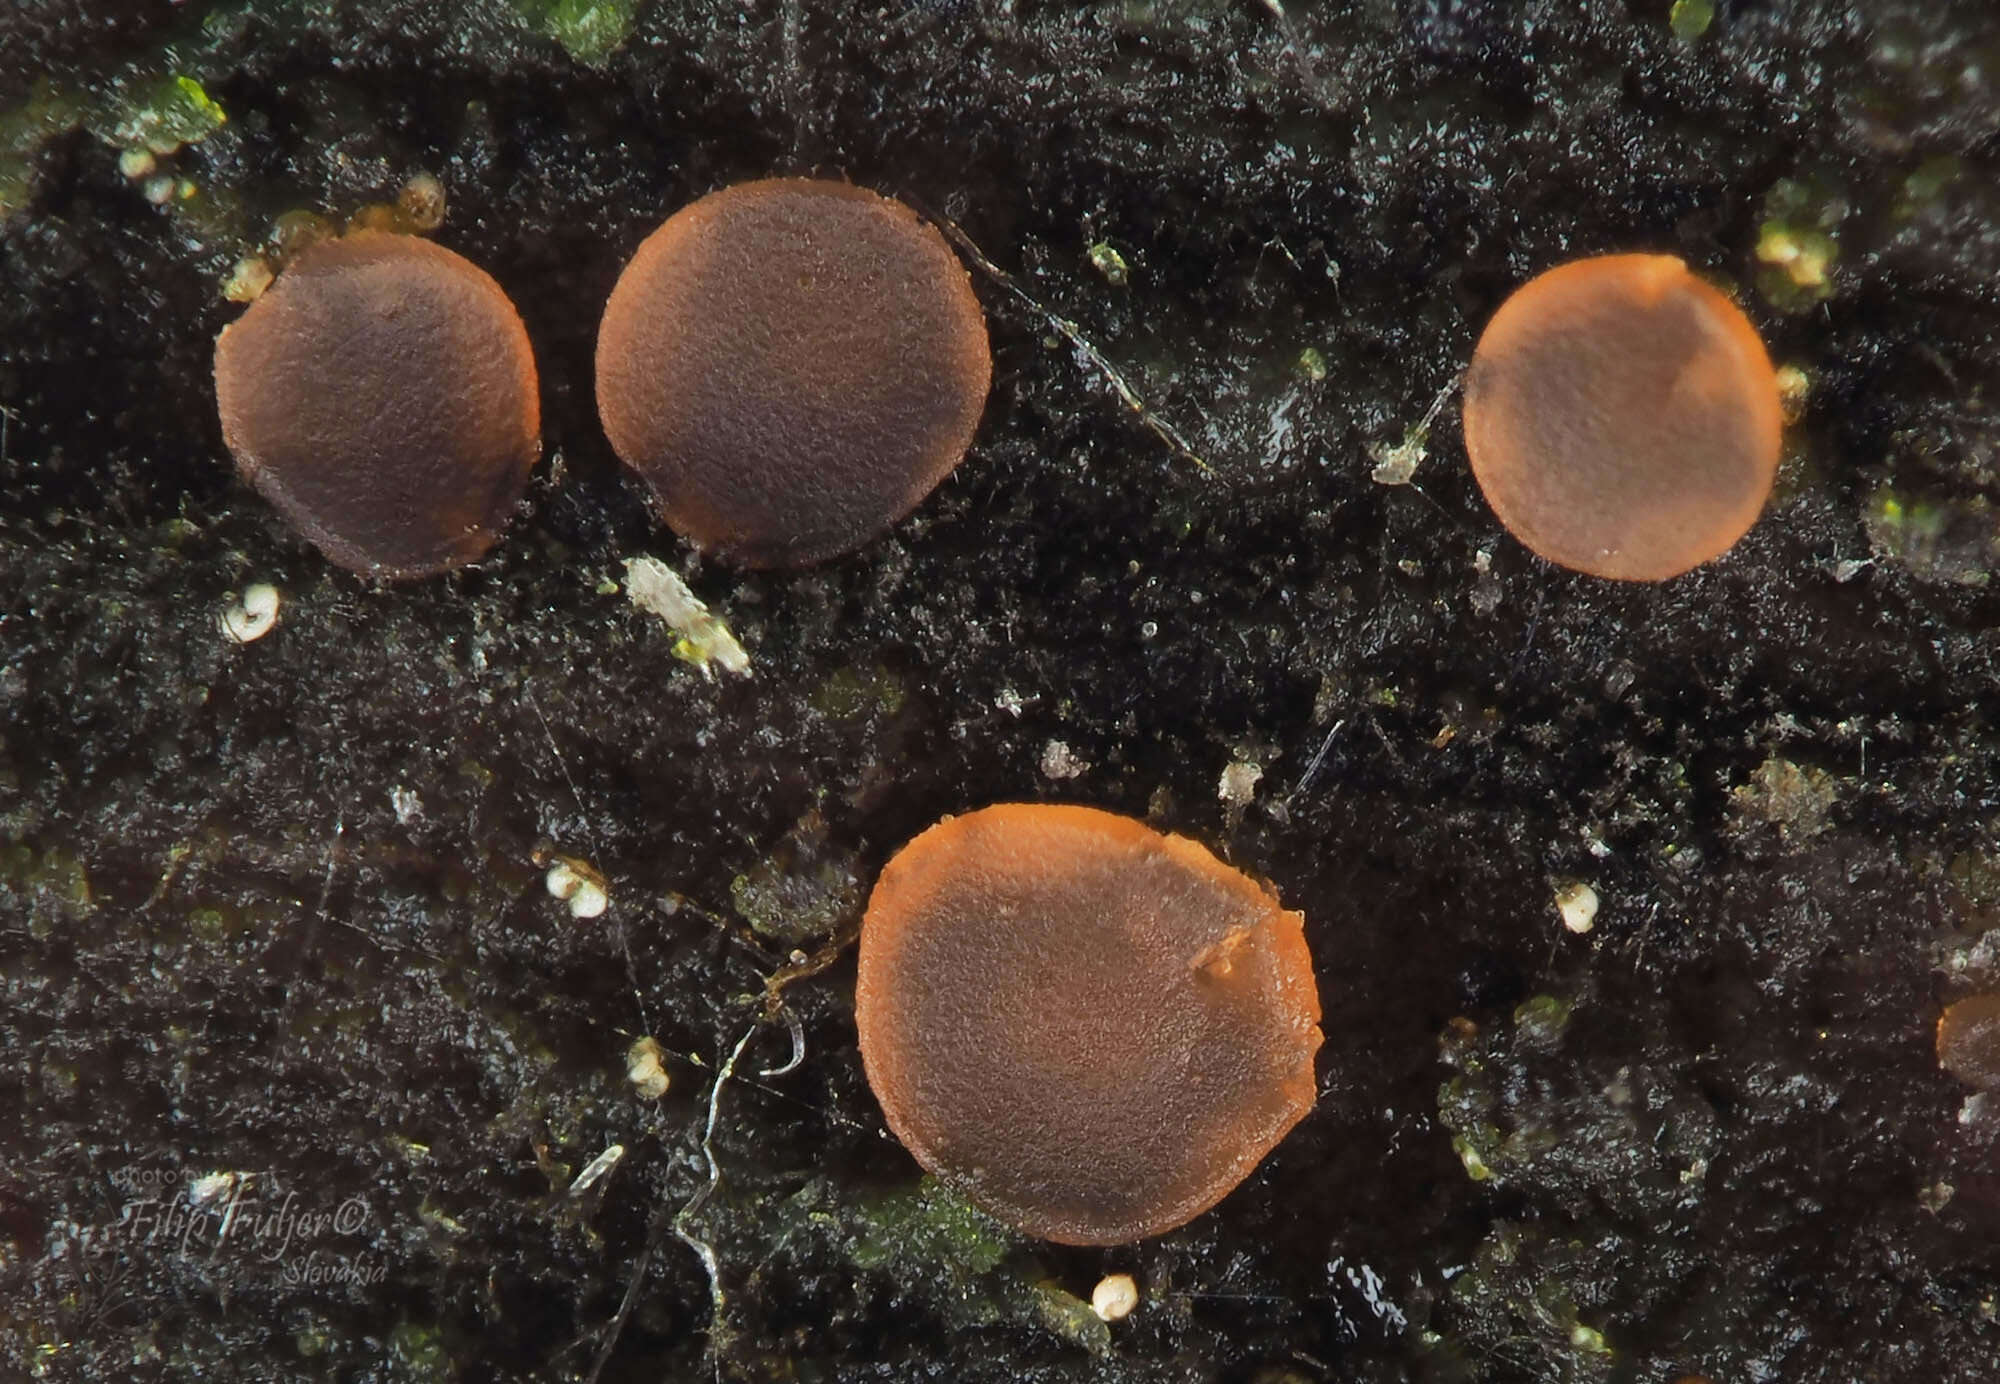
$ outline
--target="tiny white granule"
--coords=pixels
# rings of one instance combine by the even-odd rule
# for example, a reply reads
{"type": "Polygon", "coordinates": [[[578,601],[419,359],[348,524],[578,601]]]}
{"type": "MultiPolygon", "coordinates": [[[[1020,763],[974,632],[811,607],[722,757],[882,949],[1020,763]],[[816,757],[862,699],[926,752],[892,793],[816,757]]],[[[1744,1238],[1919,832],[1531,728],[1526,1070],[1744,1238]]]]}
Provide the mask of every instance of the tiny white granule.
{"type": "Polygon", "coordinates": [[[1555,903],[1564,926],[1570,932],[1580,935],[1592,931],[1599,908],[1599,898],[1593,887],[1580,881],[1572,881],[1558,886],[1555,892],[1555,903]]]}
{"type": "Polygon", "coordinates": [[[1132,1313],[1139,1304],[1139,1289],[1131,1274],[1118,1273],[1106,1276],[1096,1286],[1092,1293],[1091,1307],[1096,1316],[1107,1323],[1121,1320],[1132,1313]]]}
{"type": "Polygon", "coordinates": [[[658,1041],[648,1035],[639,1039],[630,1046],[627,1053],[627,1074],[637,1095],[643,1099],[655,1100],[664,1095],[669,1088],[670,1076],[660,1063],[663,1051],[658,1041]]]}
{"type": "Polygon", "coordinates": [[[1253,798],[1264,771],[1259,765],[1245,761],[1236,761],[1226,766],[1220,776],[1218,784],[1218,798],[1226,805],[1233,808],[1245,808],[1253,798]]]}
{"type": "Polygon", "coordinates": [[[275,627],[281,603],[280,592],[271,584],[259,583],[248,587],[218,615],[218,624],[224,634],[234,642],[247,643],[260,639],[275,627]]]}
{"type": "Polygon", "coordinates": [[[1040,771],[1051,780],[1064,780],[1078,777],[1088,770],[1089,764],[1074,753],[1064,741],[1050,740],[1045,745],[1040,760],[1040,771]]]}
{"type": "Polygon", "coordinates": [[[602,914],[608,905],[608,892],[604,882],[594,869],[583,862],[558,857],[550,867],[545,877],[545,885],[551,896],[566,902],[572,916],[578,918],[593,918],[602,914]]]}
{"type": "Polygon", "coordinates": [[[219,1172],[202,1176],[190,1183],[186,1197],[190,1204],[198,1207],[233,1191],[239,1179],[239,1175],[233,1172],[219,1172]]]}

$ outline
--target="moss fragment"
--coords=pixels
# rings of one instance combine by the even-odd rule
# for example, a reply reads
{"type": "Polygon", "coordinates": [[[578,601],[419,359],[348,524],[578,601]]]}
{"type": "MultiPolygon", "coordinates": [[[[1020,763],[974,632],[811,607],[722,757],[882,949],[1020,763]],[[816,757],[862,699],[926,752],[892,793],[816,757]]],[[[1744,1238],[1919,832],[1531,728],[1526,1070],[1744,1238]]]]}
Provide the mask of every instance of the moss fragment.
{"type": "Polygon", "coordinates": [[[1095,1314],[1090,1304],[1070,1293],[1053,1280],[1042,1280],[1034,1285],[1032,1291],[1037,1318],[1045,1328],[1066,1342],[1099,1356],[1108,1355],[1111,1349],[1111,1333],[1109,1325],[1095,1314]]]}
{"type": "Polygon", "coordinates": [[[996,1270],[1009,1252],[1011,1236],[1006,1228],[927,1174],[913,1187],[889,1193],[865,1205],[865,1222],[852,1244],[849,1257],[856,1266],[866,1269],[892,1268],[900,1272],[942,1273],[963,1282],[996,1270]]]}

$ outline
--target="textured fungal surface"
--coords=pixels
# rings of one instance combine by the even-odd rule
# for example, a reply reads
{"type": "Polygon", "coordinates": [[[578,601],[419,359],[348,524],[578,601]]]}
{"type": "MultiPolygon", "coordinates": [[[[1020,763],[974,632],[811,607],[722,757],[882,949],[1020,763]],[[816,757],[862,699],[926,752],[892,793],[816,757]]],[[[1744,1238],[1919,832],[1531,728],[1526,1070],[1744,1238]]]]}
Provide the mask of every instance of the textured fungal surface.
{"type": "Polygon", "coordinates": [[[1940,1066],[1967,1084],[1989,1090],[2000,1090],[2000,993],[1988,993],[1962,999],[1948,1006],[1939,1020],[1937,1030],[1937,1052],[1940,1066]]]}
{"type": "Polygon", "coordinates": [[[1005,804],[945,820],[913,840],[882,870],[862,927],[855,1014],[869,1079],[893,1130],[922,1164],[1003,1220],[1034,1235],[1071,1244],[1118,1244],[1176,1228],[1229,1193],[1312,1107],[1320,1009],[1300,914],[1285,911],[1272,893],[1194,843],[1117,815],[1082,807],[1005,804]]]}
{"type": "Polygon", "coordinates": [[[908,513],[955,467],[974,438],[992,370],[983,315],[964,271],[938,232],[900,203],[843,182],[772,178],[731,186],[683,208],[643,242],[617,283],[605,308],[596,354],[598,405],[611,445],[644,480],[667,523],[700,546],[752,567],[803,565],[859,547],[908,513]]]}
{"type": "Polygon", "coordinates": [[[1501,522],[1530,549],[1563,566],[1602,577],[1651,582],[1676,576],[1728,550],[1755,522],[1771,489],[1779,454],[1781,419],[1774,372],[1762,342],[1740,309],[1670,255],[1614,255],[1572,262],[1537,276],[1506,300],[1479,340],[1465,383],[1464,438],[1478,484],[1501,522]]]}
{"type": "Polygon", "coordinates": [[[362,230],[307,250],[215,343],[215,391],[224,437],[242,475],[333,562],[358,573],[388,579],[413,578],[472,563],[492,546],[520,500],[540,448],[537,372],[526,331],[512,303],[489,275],[459,255],[413,236],[362,230]]]}

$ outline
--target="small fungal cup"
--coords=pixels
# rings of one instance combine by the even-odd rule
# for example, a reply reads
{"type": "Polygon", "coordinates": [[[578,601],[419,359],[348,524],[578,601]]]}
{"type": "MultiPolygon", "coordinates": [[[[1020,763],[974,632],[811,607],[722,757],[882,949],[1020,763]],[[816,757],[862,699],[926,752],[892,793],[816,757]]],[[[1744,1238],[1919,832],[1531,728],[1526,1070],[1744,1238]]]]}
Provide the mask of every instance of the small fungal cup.
{"type": "Polygon", "coordinates": [[[334,563],[362,575],[391,580],[425,576],[473,562],[488,550],[515,511],[540,450],[538,380],[528,335],[512,303],[487,273],[450,251],[417,237],[367,230],[309,245],[216,341],[215,385],[224,438],[242,476],[334,563]]]}
{"type": "Polygon", "coordinates": [[[962,267],[939,233],[903,204],[862,188],[829,181],[774,179],[733,185],[681,209],[641,244],[610,295],[600,328],[595,368],[600,417],[613,449],[645,483],[665,523],[700,547],[754,568],[806,565],[861,547],[907,514],[959,463],[974,437],[990,383],[991,363],[983,314],[962,267]]]}
{"type": "Polygon", "coordinates": [[[1076,806],[1005,804],[942,821],[910,842],[885,866],[866,909],[860,941],[855,1012],[866,1073],[892,1129],[921,1165],[1001,1219],[1030,1234],[1069,1244],[1118,1244],[1165,1232],[1207,1210],[1241,1182],[1314,1103],[1320,1008],[1300,913],[1286,911],[1269,889],[1225,865],[1199,844],[1114,814],[1076,806]]]}
{"type": "Polygon", "coordinates": [[[1499,520],[1518,540],[1551,562],[1594,576],[1660,582],[1727,552],[1756,521],[1772,488],[1779,456],[1782,421],[1776,377],[1762,341],[1740,308],[1669,255],[1604,256],[1565,264],[1530,281],[1506,300],[1480,337],[1465,383],[1464,435],[1475,478],[1499,520]]]}

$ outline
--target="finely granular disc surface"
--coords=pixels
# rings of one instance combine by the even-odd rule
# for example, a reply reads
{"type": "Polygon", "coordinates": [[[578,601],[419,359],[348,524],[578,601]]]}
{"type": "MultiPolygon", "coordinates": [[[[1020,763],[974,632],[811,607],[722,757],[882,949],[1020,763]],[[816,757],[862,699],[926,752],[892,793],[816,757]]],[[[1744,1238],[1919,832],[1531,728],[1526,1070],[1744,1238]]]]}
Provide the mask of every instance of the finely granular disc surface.
{"type": "Polygon", "coordinates": [[[2000,1090],[2000,993],[1985,993],[1959,1000],[1946,1008],[1937,1024],[1936,1043],[1939,1065],[1966,1083],[1989,1090],[2000,1090]]]}
{"type": "Polygon", "coordinates": [[[457,254],[414,236],[360,231],[310,248],[216,341],[215,384],[224,437],[242,475],[332,561],[357,573],[391,579],[423,576],[474,561],[489,549],[514,512],[540,451],[538,381],[530,342],[513,303],[488,274],[457,254]]]}
{"type": "Polygon", "coordinates": [[[921,1164],[1002,1219],[1029,1233],[1070,1244],[1118,1244],[1170,1230],[1209,1208],[1238,1184],[1314,1103],[1320,1008],[1300,914],[1286,911],[1270,890],[1224,864],[1198,844],[1117,815],[1083,807],[1007,804],[944,820],[913,840],[885,867],[871,897],[861,934],[856,1016],[867,1074],[892,1129],[921,1164]]]}
{"type": "Polygon", "coordinates": [[[1669,255],[1613,255],[1571,262],[1534,278],[1506,300],[1482,334],[1465,382],[1464,437],[1476,479],[1499,520],[1516,538],[1553,563],[1598,576],[1654,582],[1678,575],[1729,550],[1756,521],[1772,488],[1780,449],[1781,419],[1775,375],[1762,342],[1740,308],[1669,255]]]}
{"type": "Polygon", "coordinates": [[[739,184],[704,197],[674,215],[641,245],[614,288],[601,322],[596,361],[599,413],[614,450],[645,481],[665,522],[703,548],[752,567],[801,565],[858,548],[907,514],[956,466],[974,437],[992,372],[984,319],[965,272],[938,232],[899,202],[839,182],[777,179],[739,184]]]}

